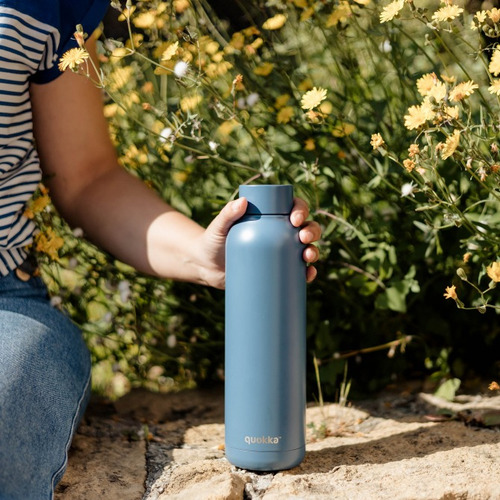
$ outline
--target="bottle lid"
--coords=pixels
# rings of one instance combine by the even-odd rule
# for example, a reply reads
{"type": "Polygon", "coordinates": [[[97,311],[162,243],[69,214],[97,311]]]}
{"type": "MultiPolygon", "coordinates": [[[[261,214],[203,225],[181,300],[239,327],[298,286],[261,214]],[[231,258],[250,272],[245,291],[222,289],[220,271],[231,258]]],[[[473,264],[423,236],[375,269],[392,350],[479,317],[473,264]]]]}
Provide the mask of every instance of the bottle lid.
{"type": "Polygon", "coordinates": [[[240,185],[239,190],[239,196],[247,198],[248,204],[246,215],[286,215],[291,212],[293,205],[293,185],[240,185]]]}

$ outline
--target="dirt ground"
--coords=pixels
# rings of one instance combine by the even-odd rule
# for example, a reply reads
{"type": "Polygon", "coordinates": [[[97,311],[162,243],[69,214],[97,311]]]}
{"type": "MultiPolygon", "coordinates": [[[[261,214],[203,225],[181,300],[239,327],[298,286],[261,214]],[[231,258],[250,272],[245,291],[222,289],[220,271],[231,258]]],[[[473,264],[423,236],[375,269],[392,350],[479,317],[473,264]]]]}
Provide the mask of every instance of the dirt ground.
{"type": "Polygon", "coordinates": [[[207,391],[190,391],[174,394],[158,394],[136,389],[114,404],[95,400],[91,404],[74,440],[70,453],[68,469],[57,489],[55,500],[129,500],[194,499],[198,500],[235,499],[409,499],[500,499],[500,397],[485,391],[449,402],[424,393],[406,389],[395,389],[371,400],[344,407],[334,404],[307,408],[307,452],[304,462],[294,469],[273,474],[253,473],[235,468],[224,458],[223,394],[221,388],[207,391]]]}

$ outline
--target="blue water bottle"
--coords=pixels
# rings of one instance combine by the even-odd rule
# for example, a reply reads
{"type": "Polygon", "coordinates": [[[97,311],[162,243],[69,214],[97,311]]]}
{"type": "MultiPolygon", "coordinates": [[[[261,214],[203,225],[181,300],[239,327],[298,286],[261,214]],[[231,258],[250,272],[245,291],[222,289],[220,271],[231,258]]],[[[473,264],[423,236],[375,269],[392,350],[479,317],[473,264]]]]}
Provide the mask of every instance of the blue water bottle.
{"type": "Polygon", "coordinates": [[[248,470],[273,471],[293,468],[303,460],[305,452],[306,362],[306,270],[302,255],[303,248],[298,235],[299,229],[292,226],[289,217],[293,204],[293,188],[289,185],[242,185],[238,194],[248,200],[247,212],[230,230],[226,241],[225,364],[225,447],[227,459],[234,465],[248,470]]]}

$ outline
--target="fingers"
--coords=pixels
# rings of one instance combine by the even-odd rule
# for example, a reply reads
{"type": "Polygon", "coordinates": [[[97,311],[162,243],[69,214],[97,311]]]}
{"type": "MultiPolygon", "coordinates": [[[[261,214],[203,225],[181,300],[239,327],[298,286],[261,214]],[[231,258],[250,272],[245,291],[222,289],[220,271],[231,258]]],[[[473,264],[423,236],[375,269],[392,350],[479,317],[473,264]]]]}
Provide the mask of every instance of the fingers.
{"type": "Polygon", "coordinates": [[[309,209],[307,203],[303,199],[299,198],[294,198],[294,203],[290,217],[290,220],[293,226],[298,227],[302,225],[306,220],[309,214],[309,209]]]}
{"type": "Polygon", "coordinates": [[[303,257],[304,261],[308,263],[312,263],[316,262],[319,258],[319,252],[318,248],[313,245],[309,245],[304,249],[303,253],[303,257]]]}
{"type": "Polygon", "coordinates": [[[247,207],[247,202],[246,198],[239,198],[239,199],[229,202],[213,220],[207,229],[210,232],[217,236],[225,237],[233,224],[244,215],[247,207]]]}
{"type": "Polygon", "coordinates": [[[309,266],[307,267],[306,278],[306,282],[309,283],[313,281],[316,277],[317,275],[317,271],[315,267],[313,266],[309,266]]]}
{"type": "MultiPolygon", "coordinates": [[[[306,246],[303,252],[303,258],[306,263],[311,264],[315,262],[319,259],[319,251],[317,247],[311,244],[321,238],[321,229],[319,224],[314,221],[305,221],[309,215],[309,209],[307,203],[300,198],[295,198],[293,208],[290,217],[291,224],[296,227],[300,227],[299,236],[301,242],[306,246]]],[[[214,235],[220,237],[225,237],[233,224],[244,215],[247,207],[247,200],[243,197],[228,203],[221,211],[217,217],[213,220],[208,229],[214,235]]],[[[307,267],[306,281],[310,283],[316,278],[317,272],[316,267],[309,265],[307,267]]]]}
{"type": "Polygon", "coordinates": [[[299,238],[303,244],[309,244],[314,242],[318,240],[321,236],[321,227],[317,222],[313,221],[309,221],[304,224],[299,233],[299,238]]]}
{"type": "MultiPolygon", "coordinates": [[[[299,234],[300,241],[304,244],[307,245],[303,252],[303,258],[306,263],[309,264],[316,262],[319,258],[319,250],[312,243],[319,240],[321,236],[321,227],[316,221],[305,221],[309,215],[309,209],[307,203],[300,198],[294,198],[294,205],[290,216],[290,220],[293,226],[297,227],[301,227],[299,234]]],[[[312,282],[317,276],[317,271],[315,267],[310,264],[307,268],[306,281],[308,283],[312,282]]]]}

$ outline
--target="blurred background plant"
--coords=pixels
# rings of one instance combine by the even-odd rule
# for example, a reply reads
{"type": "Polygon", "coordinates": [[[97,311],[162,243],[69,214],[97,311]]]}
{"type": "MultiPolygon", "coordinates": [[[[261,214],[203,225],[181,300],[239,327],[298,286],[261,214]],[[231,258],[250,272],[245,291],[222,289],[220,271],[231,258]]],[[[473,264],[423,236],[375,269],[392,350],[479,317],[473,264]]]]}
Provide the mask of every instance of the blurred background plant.
{"type": "MultiPolygon", "coordinates": [[[[324,399],[337,399],[349,357],[350,395],[358,398],[403,378],[427,379],[436,385],[449,380],[499,376],[498,294],[494,286],[500,280],[498,160],[500,48],[496,48],[500,11],[471,2],[397,1],[382,4],[368,0],[317,1],[313,0],[226,2],[199,0],[113,2],[99,39],[100,76],[96,83],[106,91],[105,111],[121,163],[175,207],[206,226],[224,203],[236,196],[239,183],[293,183],[297,195],[309,201],[312,216],[324,226],[318,279],[309,287],[308,308],[309,392],[312,399],[320,379],[324,399]]],[[[115,398],[137,384],[161,391],[214,383],[223,378],[223,292],[187,284],[161,281],[137,274],[87,243],[79,230],[70,231],[51,208],[43,190],[28,209],[41,225],[37,245],[56,306],[64,308],[83,328],[94,358],[94,390],[115,398]]],[[[87,74],[88,59],[72,67],[87,74]]]]}

